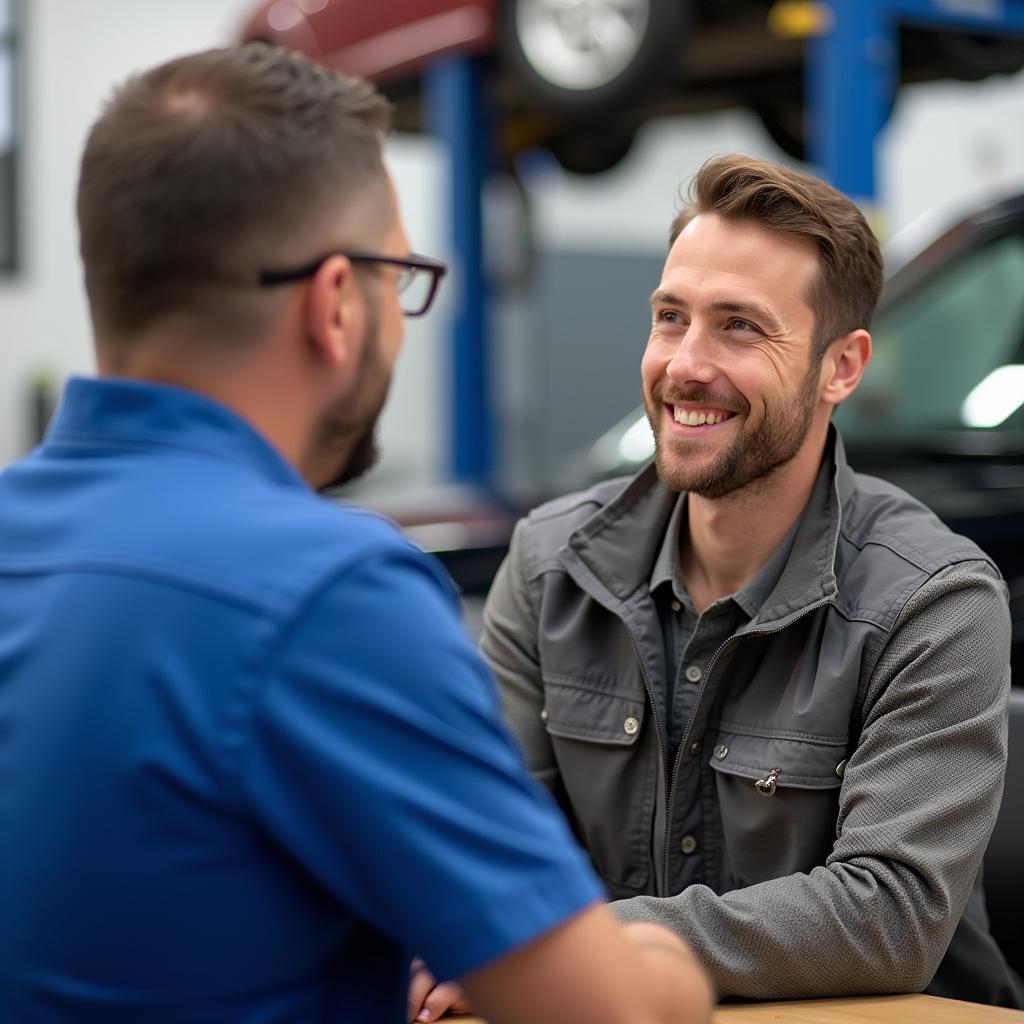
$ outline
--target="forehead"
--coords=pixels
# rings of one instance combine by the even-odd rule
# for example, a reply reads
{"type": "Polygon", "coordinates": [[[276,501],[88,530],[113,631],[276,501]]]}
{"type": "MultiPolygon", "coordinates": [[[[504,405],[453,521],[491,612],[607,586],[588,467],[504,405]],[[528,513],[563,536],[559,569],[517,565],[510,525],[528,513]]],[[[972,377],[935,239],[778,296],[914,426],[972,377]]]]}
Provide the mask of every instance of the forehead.
{"type": "Polygon", "coordinates": [[[771,231],[752,221],[724,219],[714,214],[699,214],[685,227],[673,244],[663,270],[661,288],[679,295],[689,302],[749,299],[781,311],[798,312],[801,307],[809,312],[808,298],[819,260],[816,246],[809,240],[771,231]]]}

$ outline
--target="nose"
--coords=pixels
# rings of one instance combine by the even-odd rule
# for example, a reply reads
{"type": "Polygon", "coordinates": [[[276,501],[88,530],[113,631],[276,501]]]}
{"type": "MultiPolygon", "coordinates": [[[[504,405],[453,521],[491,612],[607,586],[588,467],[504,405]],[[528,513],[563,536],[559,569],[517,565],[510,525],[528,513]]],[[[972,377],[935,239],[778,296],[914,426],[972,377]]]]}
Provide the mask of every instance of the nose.
{"type": "Polygon", "coordinates": [[[714,360],[714,345],[707,329],[695,317],[680,338],[666,367],[666,375],[672,383],[680,387],[695,383],[708,384],[718,376],[719,372],[714,360]]]}

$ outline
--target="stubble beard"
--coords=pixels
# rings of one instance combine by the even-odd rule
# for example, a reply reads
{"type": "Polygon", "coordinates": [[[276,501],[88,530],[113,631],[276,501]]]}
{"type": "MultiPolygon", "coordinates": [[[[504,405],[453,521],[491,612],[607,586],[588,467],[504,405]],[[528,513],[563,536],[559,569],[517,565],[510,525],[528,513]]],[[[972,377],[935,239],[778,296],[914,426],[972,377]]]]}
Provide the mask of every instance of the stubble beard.
{"type": "MultiPolygon", "coordinates": [[[[670,386],[656,388],[647,405],[647,413],[655,438],[655,460],[659,477],[672,491],[692,493],[710,499],[717,499],[736,492],[770,476],[793,459],[800,450],[810,431],[817,402],[817,383],[821,362],[815,359],[793,396],[777,398],[766,404],[764,417],[753,426],[746,420],[729,445],[709,465],[699,468],[688,465],[688,461],[699,449],[698,444],[681,439],[663,436],[663,403],[690,402],[715,406],[717,400],[709,401],[709,391],[698,389],[683,391],[670,386]]],[[[739,415],[749,415],[749,403],[744,402],[745,408],[733,410],[739,415]]]]}
{"type": "Polygon", "coordinates": [[[350,389],[325,412],[317,430],[317,446],[324,451],[337,450],[343,453],[332,476],[319,488],[326,491],[347,484],[362,476],[375,466],[380,454],[376,431],[379,418],[385,404],[390,384],[390,374],[383,365],[378,338],[378,317],[373,315],[367,324],[362,343],[362,353],[355,378],[350,389]],[[371,398],[365,395],[370,388],[377,392],[371,398]]]}

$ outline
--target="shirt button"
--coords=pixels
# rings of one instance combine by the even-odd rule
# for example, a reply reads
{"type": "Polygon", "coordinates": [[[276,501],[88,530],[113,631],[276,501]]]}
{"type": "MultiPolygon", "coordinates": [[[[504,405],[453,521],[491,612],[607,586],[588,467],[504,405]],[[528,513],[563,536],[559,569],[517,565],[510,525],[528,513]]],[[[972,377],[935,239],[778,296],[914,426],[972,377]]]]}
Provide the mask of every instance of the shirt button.
{"type": "Polygon", "coordinates": [[[548,721],[548,712],[546,708],[543,708],[540,714],[541,721],[548,721]]]}
{"type": "Polygon", "coordinates": [[[722,761],[727,757],[729,749],[727,745],[720,745],[715,748],[714,756],[717,760],[722,761]]]}
{"type": "Polygon", "coordinates": [[[842,778],[844,776],[846,765],[846,760],[842,760],[836,767],[835,771],[838,777],[842,778]]]}
{"type": "Polygon", "coordinates": [[[673,600],[671,603],[671,608],[673,612],[679,612],[681,609],[681,603],[677,600],[673,600]]]}
{"type": "Polygon", "coordinates": [[[691,743],[689,750],[690,754],[695,757],[699,754],[700,748],[700,741],[695,741],[691,743]]]}
{"type": "Polygon", "coordinates": [[[639,722],[636,717],[630,716],[625,719],[623,726],[624,730],[627,735],[635,735],[639,729],[639,722]]]}
{"type": "Polygon", "coordinates": [[[698,844],[696,839],[691,835],[687,835],[681,840],[680,845],[681,852],[685,855],[690,855],[696,851],[698,844]]]}
{"type": "Polygon", "coordinates": [[[696,665],[691,665],[687,667],[685,674],[687,680],[692,683],[696,683],[700,681],[702,677],[702,671],[700,667],[696,665]]]}

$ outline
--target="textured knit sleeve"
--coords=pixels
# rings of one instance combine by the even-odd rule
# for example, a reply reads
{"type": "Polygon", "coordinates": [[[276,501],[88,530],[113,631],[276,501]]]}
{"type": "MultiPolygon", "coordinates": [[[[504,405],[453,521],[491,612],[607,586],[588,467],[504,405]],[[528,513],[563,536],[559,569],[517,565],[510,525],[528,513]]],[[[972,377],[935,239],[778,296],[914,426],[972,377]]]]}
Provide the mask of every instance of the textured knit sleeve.
{"type": "Polygon", "coordinates": [[[866,693],[861,738],[849,758],[840,794],[836,842],[825,863],[810,870],[719,895],[698,884],[671,898],[638,897],[612,904],[621,920],[661,920],[687,938],[722,995],[777,998],[923,990],[932,979],[966,905],[998,813],[1006,761],[1010,626],[1005,583],[987,563],[970,561],[933,576],[906,604],[872,673],[866,693]]]}

